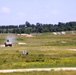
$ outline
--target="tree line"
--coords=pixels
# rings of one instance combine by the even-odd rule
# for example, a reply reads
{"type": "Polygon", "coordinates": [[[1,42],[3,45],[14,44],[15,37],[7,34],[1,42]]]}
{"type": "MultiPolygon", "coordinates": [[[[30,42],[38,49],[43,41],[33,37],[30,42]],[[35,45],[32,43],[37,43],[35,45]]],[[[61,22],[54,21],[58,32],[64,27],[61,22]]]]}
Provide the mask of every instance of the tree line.
{"type": "Polygon", "coordinates": [[[64,23],[60,22],[57,24],[43,24],[41,23],[31,24],[27,21],[26,20],[25,24],[15,25],[9,25],[5,26],[7,25],[3,25],[1,26],[0,24],[0,33],[13,33],[17,34],[28,33],[28,34],[33,33],[39,33],[50,32],[54,32],[67,31],[71,31],[76,30],[76,22],[70,22],[64,23]]]}

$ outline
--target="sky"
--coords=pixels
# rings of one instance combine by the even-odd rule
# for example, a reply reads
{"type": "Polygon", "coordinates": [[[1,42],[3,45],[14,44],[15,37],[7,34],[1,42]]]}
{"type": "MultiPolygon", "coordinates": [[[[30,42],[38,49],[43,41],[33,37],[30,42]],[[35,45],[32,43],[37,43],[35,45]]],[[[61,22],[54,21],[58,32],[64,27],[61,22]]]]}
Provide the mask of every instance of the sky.
{"type": "Polygon", "coordinates": [[[62,22],[64,23],[72,21],[76,21],[76,0],[0,0],[0,25],[14,25],[25,24],[26,20],[27,21],[31,24],[41,23],[44,24],[58,24],[58,22],[62,22]]]}

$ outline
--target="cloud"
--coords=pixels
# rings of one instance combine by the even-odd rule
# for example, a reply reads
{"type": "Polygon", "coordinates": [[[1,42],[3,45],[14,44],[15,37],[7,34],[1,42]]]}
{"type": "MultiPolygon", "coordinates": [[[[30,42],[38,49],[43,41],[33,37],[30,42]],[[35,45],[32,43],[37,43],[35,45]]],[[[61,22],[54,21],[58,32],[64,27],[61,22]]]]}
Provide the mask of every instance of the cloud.
{"type": "Polygon", "coordinates": [[[50,9],[50,5],[45,5],[45,8],[50,9]]]}
{"type": "Polygon", "coordinates": [[[57,10],[52,10],[51,13],[53,15],[57,15],[61,13],[57,10]]]}
{"type": "Polygon", "coordinates": [[[25,17],[25,13],[22,12],[18,12],[17,16],[18,15],[20,17],[25,17]]]}
{"type": "Polygon", "coordinates": [[[10,9],[7,7],[2,7],[0,11],[2,13],[6,14],[10,13],[10,9]]]}

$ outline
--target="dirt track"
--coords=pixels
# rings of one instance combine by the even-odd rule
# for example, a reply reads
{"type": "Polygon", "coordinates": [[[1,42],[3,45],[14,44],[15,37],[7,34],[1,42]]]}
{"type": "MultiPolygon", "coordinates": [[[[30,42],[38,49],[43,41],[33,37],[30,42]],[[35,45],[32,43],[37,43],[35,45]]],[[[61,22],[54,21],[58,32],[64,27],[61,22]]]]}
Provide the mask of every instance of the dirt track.
{"type": "Polygon", "coordinates": [[[72,68],[68,67],[70,68],[36,68],[24,69],[12,69],[4,70],[0,70],[0,73],[4,73],[15,72],[24,72],[37,71],[48,71],[55,70],[53,71],[65,70],[76,70],[76,67],[72,68]]]}

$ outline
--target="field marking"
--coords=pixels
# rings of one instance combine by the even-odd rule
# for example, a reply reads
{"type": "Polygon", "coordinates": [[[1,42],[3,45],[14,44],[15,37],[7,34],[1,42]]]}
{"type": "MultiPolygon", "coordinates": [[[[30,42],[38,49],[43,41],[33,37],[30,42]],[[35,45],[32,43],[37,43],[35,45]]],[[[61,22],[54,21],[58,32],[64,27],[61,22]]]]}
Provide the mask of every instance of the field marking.
{"type": "Polygon", "coordinates": [[[72,68],[74,67],[70,68],[71,67],[67,68],[36,68],[24,69],[12,69],[4,70],[0,70],[0,73],[8,73],[12,72],[10,73],[15,72],[25,72],[38,71],[52,71],[50,70],[58,71],[62,70],[66,71],[67,70],[71,70],[76,71],[76,67],[72,68]]]}

